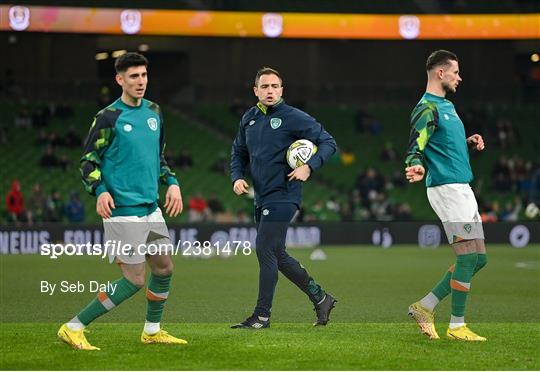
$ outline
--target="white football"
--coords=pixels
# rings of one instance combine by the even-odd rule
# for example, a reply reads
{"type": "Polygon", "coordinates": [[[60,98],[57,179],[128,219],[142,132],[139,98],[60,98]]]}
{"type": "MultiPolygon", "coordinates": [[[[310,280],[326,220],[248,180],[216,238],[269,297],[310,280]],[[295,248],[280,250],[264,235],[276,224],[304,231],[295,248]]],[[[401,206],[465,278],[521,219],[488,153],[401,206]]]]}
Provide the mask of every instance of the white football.
{"type": "Polygon", "coordinates": [[[317,151],[317,146],[310,141],[306,139],[301,139],[296,141],[290,145],[287,151],[286,158],[287,162],[291,168],[295,169],[307,163],[307,162],[317,151]]]}
{"type": "Polygon", "coordinates": [[[525,214],[528,218],[533,219],[540,213],[540,209],[539,208],[536,204],[532,203],[529,203],[525,210],[525,214]]]}

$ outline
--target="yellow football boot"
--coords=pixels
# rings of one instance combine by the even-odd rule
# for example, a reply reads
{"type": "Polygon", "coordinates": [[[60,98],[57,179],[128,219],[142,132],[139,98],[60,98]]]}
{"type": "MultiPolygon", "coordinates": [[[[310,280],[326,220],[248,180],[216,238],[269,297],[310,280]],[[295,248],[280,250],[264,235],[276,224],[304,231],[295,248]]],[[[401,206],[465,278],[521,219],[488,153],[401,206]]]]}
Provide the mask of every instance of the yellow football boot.
{"type": "Polygon", "coordinates": [[[446,334],[448,338],[457,340],[468,341],[484,341],[488,340],[484,337],[480,336],[473,332],[468,328],[466,324],[465,325],[452,329],[448,328],[446,334]]]}
{"type": "Polygon", "coordinates": [[[141,342],[148,344],[160,343],[161,344],[185,344],[189,343],[185,340],[177,338],[169,334],[165,330],[161,330],[153,335],[146,334],[143,330],[141,337],[141,342]]]}
{"type": "Polygon", "coordinates": [[[435,328],[434,323],[434,312],[430,311],[422,306],[419,302],[415,302],[409,306],[409,310],[408,315],[415,320],[419,327],[422,333],[426,335],[432,340],[438,339],[440,338],[435,328]]]}
{"type": "Polygon", "coordinates": [[[84,334],[84,330],[74,331],[68,328],[67,324],[63,324],[60,328],[57,334],[59,339],[64,342],[72,346],[73,348],[81,350],[100,350],[100,348],[94,346],[89,343],[86,338],[84,334]]]}

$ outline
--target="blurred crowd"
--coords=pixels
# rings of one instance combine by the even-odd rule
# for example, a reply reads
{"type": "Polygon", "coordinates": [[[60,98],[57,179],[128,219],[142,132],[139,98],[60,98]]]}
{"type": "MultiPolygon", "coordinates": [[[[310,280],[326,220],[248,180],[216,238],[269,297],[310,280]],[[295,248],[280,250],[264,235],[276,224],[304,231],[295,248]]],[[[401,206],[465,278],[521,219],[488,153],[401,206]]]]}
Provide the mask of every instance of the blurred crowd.
{"type": "MultiPolygon", "coordinates": [[[[38,165],[46,169],[58,168],[66,171],[69,167],[72,161],[64,154],[58,154],[57,148],[81,148],[83,140],[73,125],[69,126],[67,131],[62,135],[52,130],[48,129],[51,119],[70,119],[73,115],[73,110],[70,105],[51,102],[44,106],[36,106],[31,110],[27,108],[22,108],[17,114],[14,119],[13,128],[17,130],[31,130],[38,133],[34,143],[41,151],[41,155],[38,161],[38,165]]],[[[0,138],[3,143],[7,143],[8,129],[3,126],[0,138]]]]}
{"type": "Polygon", "coordinates": [[[504,192],[510,192],[527,193],[530,191],[532,171],[534,170],[533,162],[529,160],[525,160],[518,155],[514,155],[510,157],[503,155],[498,160],[492,172],[493,188],[495,191],[504,192]]]}
{"type": "MultiPolygon", "coordinates": [[[[403,151],[396,151],[392,142],[381,137],[383,127],[379,120],[364,110],[358,110],[354,118],[355,132],[379,137],[379,141],[384,144],[377,155],[379,168],[374,166],[362,168],[358,166],[355,152],[349,148],[340,148],[328,165],[348,167],[350,175],[358,168],[353,188],[348,190],[332,185],[328,186],[336,192],[314,203],[305,203],[299,215],[299,221],[408,221],[413,219],[411,204],[402,198],[396,198],[400,193],[394,191],[409,187],[403,175],[402,166],[403,151]]],[[[534,175],[540,167],[531,160],[516,154],[512,151],[521,144],[522,138],[516,126],[508,118],[501,117],[491,122],[489,110],[478,108],[461,113],[469,133],[482,133],[489,147],[498,149],[499,156],[491,171],[487,193],[480,192],[481,187],[476,186],[479,208],[483,222],[508,221],[517,221],[530,201],[528,195],[532,192],[534,175]]],[[[68,170],[76,160],[57,153],[58,149],[81,149],[84,141],[74,126],[68,126],[59,134],[48,126],[52,118],[67,119],[73,117],[73,109],[68,105],[51,103],[34,109],[22,108],[16,115],[12,128],[23,131],[32,129],[33,145],[42,151],[37,165],[44,168],[68,170]]],[[[78,193],[73,191],[68,198],[57,190],[44,190],[39,183],[34,184],[28,195],[23,195],[19,181],[14,180],[6,196],[5,215],[8,221],[31,224],[45,222],[85,222],[85,209],[78,193]]],[[[205,194],[201,192],[186,196],[184,207],[189,222],[252,223],[252,208],[248,199],[244,208],[230,208],[214,193],[205,194]]],[[[183,149],[175,152],[168,148],[165,156],[170,166],[178,172],[188,171],[198,164],[189,150],[183,149]]],[[[230,157],[224,151],[216,154],[214,161],[206,166],[209,171],[228,177],[230,157]]],[[[0,144],[7,144],[11,129],[1,126],[0,131],[0,144]]],[[[244,111],[246,106],[236,101],[229,109],[236,114],[244,111]]],[[[326,181],[318,178],[315,182],[326,181]]]]}
{"type": "MultiPolygon", "coordinates": [[[[189,150],[184,149],[180,151],[177,156],[172,150],[166,150],[165,154],[165,158],[169,166],[173,169],[181,171],[185,171],[190,169],[194,167],[195,163],[192,155],[189,150]]],[[[229,158],[225,152],[219,152],[214,162],[210,166],[208,170],[215,172],[222,175],[228,176],[229,172],[229,158]]]]}
{"type": "Polygon", "coordinates": [[[412,219],[411,208],[409,204],[401,202],[395,201],[388,197],[388,192],[396,187],[403,188],[406,184],[401,173],[396,171],[391,177],[386,177],[374,168],[370,167],[359,172],[356,181],[355,186],[345,199],[334,196],[323,201],[317,202],[311,206],[307,206],[303,212],[303,221],[317,221],[338,220],[343,222],[364,221],[372,220],[383,221],[389,221],[393,220],[402,221],[407,221],[412,219]]]}
{"type": "MultiPolygon", "coordinates": [[[[74,191],[70,193],[69,197],[66,201],[62,195],[57,189],[51,189],[47,194],[43,189],[40,183],[35,183],[28,195],[23,194],[19,180],[14,180],[5,198],[5,220],[11,223],[32,225],[42,223],[59,222],[80,223],[85,222],[85,207],[78,192],[74,191]]],[[[245,209],[235,212],[226,207],[218,197],[216,193],[210,193],[209,197],[205,198],[202,193],[198,192],[188,197],[184,202],[184,212],[188,217],[188,222],[244,223],[252,223],[252,215],[247,211],[251,209],[247,201],[245,209]]]]}
{"type": "Polygon", "coordinates": [[[85,218],[85,209],[84,205],[80,199],[78,192],[72,192],[67,201],[63,200],[62,196],[58,190],[52,189],[49,193],[45,193],[40,183],[35,183],[30,193],[26,198],[21,190],[21,185],[18,180],[14,180],[7,195],[5,204],[6,218],[9,222],[20,223],[25,223],[29,225],[46,222],[84,222],[85,218]]]}

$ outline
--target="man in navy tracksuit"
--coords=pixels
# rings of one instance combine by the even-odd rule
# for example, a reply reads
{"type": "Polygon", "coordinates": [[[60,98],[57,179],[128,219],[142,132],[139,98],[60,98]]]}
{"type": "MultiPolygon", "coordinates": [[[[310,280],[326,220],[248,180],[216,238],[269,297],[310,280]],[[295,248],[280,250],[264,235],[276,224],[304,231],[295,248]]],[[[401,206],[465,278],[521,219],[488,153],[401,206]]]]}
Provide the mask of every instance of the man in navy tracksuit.
{"type": "Polygon", "coordinates": [[[256,250],[260,268],[258,301],[253,314],[244,321],[231,327],[256,329],[269,327],[272,302],[279,271],[306,293],[315,306],[317,320],[313,325],[326,325],[331,311],[337,301],[329,294],[324,291],[298,262],[286,252],[285,241],[288,226],[295,216],[300,206],[302,197],[302,183],[308,179],[312,171],[319,169],[323,164],[336,150],[336,143],[332,136],[312,117],[300,110],[286,104],[281,98],[283,90],[280,74],[275,70],[265,67],[258,71],[255,80],[254,92],[260,101],[242,116],[238,133],[232,147],[231,174],[234,192],[238,195],[247,193],[248,184],[244,179],[244,173],[249,163],[255,191],[255,219],[257,226],[256,250]],[[286,160],[287,149],[296,139],[307,139],[318,145],[318,150],[306,164],[291,171],[286,160]]]}

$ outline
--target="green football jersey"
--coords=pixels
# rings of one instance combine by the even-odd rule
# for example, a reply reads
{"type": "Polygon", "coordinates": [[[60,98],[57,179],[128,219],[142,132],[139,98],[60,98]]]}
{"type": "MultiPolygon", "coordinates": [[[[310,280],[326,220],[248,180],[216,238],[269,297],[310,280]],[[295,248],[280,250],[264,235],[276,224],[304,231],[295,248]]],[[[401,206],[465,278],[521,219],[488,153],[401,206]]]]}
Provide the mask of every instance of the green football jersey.
{"type": "Polygon", "coordinates": [[[426,92],[412,112],[410,119],[412,128],[405,162],[407,166],[418,165],[423,165],[427,172],[426,179],[426,186],[429,187],[453,183],[468,183],[472,181],[473,177],[469,159],[469,153],[464,126],[456,111],[452,102],[444,98],[426,92]]]}
{"type": "Polygon", "coordinates": [[[81,160],[81,173],[86,190],[91,194],[97,196],[106,191],[110,193],[115,203],[116,208],[112,210],[112,216],[145,216],[153,212],[157,207],[158,191],[159,183],[166,185],[178,184],[176,177],[167,164],[164,157],[165,144],[163,122],[160,107],[151,101],[143,99],[140,106],[136,107],[129,106],[118,99],[96,115],[88,136],[85,147],[85,153],[81,160]]]}

